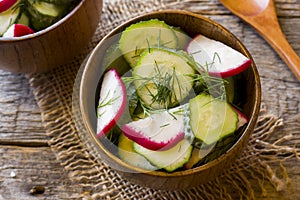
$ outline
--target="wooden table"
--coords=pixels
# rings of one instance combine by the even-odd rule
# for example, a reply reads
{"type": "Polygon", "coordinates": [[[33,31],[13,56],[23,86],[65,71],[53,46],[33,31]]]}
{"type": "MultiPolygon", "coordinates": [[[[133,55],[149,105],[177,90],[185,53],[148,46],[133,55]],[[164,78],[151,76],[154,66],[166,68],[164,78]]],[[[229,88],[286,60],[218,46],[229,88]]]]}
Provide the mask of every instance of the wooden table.
{"type": "MultiPolygon", "coordinates": [[[[54,154],[51,150],[47,143],[47,137],[41,121],[40,111],[25,75],[12,74],[4,71],[0,71],[0,200],[5,199],[35,200],[44,199],[76,199],[82,191],[80,187],[70,182],[64,169],[56,159],[54,154]]],[[[245,44],[252,54],[261,74],[261,78],[263,94],[263,100],[267,108],[268,112],[278,116],[283,119],[285,124],[281,131],[276,134],[288,134],[291,130],[296,131],[296,142],[300,144],[300,84],[285,64],[264,40],[250,27],[234,16],[229,12],[217,1],[212,1],[207,1],[207,7],[200,7],[201,13],[214,19],[225,25],[221,19],[227,16],[231,16],[230,19],[234,19],[235,24],[230,25],[233,31],[245,44]],[[237,30],[236,26],[241,26],[237,30]]],[[[300,0],[275,0],[278,17],[284,33],[296,52],[300,55],[300,0]]],[[[288,190],[284,192],[273,192],[272,186],[268,187],[268,196],[260,199],[300,199],[300,163],[294,158],[284,162],[291,179],[291,183],[288,190]]]]}

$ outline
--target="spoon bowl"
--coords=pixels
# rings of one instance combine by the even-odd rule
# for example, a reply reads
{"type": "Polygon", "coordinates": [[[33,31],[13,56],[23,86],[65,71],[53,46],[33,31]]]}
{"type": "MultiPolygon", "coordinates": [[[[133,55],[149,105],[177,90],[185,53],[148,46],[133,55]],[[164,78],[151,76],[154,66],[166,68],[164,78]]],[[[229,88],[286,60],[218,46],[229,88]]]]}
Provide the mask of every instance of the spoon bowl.
{"type": "Polygon", "coordinates": [[[246,0],[242,1],[230,0],[219,0],[226,8],[246,22],[256,29],[261,36],[270,44],[291,70],[300,82],[300,59],[287,40],[284,35],[279,24],[276,13],[275,9],[274,0],[246,0]]]}
{"type": "MultiPolygon", "coordinates": [[[[246,16],[252,16],[257,15],[264,11],[267,7],[269,3],[270,0],[245,0],[243,1],[235,1],[235,5],[231,8],[236,12],[242,13],[246,16]]],[[[228,2],[230,1],[223,0],[223,2],[228,2]]]]}

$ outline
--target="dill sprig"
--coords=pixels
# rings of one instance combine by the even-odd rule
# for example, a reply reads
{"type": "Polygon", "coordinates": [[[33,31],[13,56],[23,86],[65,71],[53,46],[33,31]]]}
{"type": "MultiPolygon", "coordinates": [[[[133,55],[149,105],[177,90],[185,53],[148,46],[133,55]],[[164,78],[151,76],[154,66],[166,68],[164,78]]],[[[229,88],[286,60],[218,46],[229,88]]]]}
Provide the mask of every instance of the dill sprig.
{"type": "Polygon", "coordinates": [[[205,65],[202,65],[194,60],[193,55],[197,54],[202,52],[202,50],[198,50],[200,51],[197,51],[187,54],[188,56],[186,57],[190,59],[188,60],[191,61],[196,68],[196,69],[198,72],[200,68],[200,72],[205,72],[205,73],[209,71],[209,67],[210,68],[217,62],[222,63],[221,59],[218,53],[216,52],[214,52],[213,58],[211,62],[210,63],[206,62],[205,65]]]}
{"type": "Polygon", "coordinates": [[[230,83],[228,81],[218,77],[213,77],[211,76],[207,73],[203,73],[199,74],[189,74],[188,76],[192,77],[193,78],[192,80],[199,85],[203,86],[202,88],[202,92],[205,92],[209,94],[215,98],[221,100],[225,100],[226,98],[226,92],[225,85],[230,83]]]}
{"type": "Polygon", "coordinates": [[[154,91],[149,90],[146,83],[145,87],[147,88],[148,92],[152,98],[151,100],[152,100],[150,105],[154,105],[152,104],[157,103],[160,105],[165,105],[166,108],[172,100],[174,88],[175,85],[173,80],[177,75],[175,71],[176,70],[172,70],[172,73],[167,72],[163,74],[159,66],[155,60],[155,67],[156,75],[151,78],[150,76],[151,81],[149,82],[154,84],[154,91]]]}
{"type": "Polygon", "coordinates": [[[220,77],[212,76],[209,73],[209,68],[211,68],[213,64],[217,62],[221,63],[221,59],[218,53],[216,51],[213,56],[212,62],[208,63],[206,61],[205,65],[201,65],[201,64],[195,61],[192,55],[201,52],[201,50],[198,51],[190,54],[189,54],[185,52],[182,52],[182,56],[183,55],[187,58],[188,62],[188,64],[194,68],[198,73],[189,75],[193,77],[193,81],[198,84],[204,86],[203,92],[209,93],[211,95],[215,98],[217,99],[224,100],[226,99],[226,94],[225,85],[228,84],[228,81],[220,77]]]}
{"type": "MultiPolygon", "coordinates": [[[[179,81],[178,75],[175,69],[171,71],[162,73],[160,68],[155,61],[156,69],[155,67],[156,72],[154,76],[149,77],[139,76],[138,75],[132,76],[122,77],[122,80],[127,88],[131,87],[135,87],[133,83],[136,81],[141,81],[144,83],[134,90],[140,90],[145,89],[147,93],[151,98],[151,104],[146,104],[142,98],[137,95],[138,101],[143,111],[144,116],[148,116],[155,113],[161,112],[168,109],[169,107],[174,106],[171,104],[177,102],[179,103],[182,99],[182,95],[181,93],[183,89],[181,85],[185,85],[179,81]],[[161,108],[152,108],[153,103],[161,105],[161,108]],[[179,88],[179,94],[177,97],[174,91],[175,87],[179,88]],[[149,88],[151,86],[154,88],[149,88]]],[[[211,94],[214,98],[222,100],[226,100],[226,95],[224,83],[225,84],[229,83],[222,78],[210,76],[206,71],[202,73],[188,74],[183,74],[182,76],[192,77],[191,81],[203,86],[200,91],[197,91],[197,93],[205,92],[211,94]]]]}
{"type": "Polygon", "coordinates": [[[143,111],[143,115],[145,116],[149,116],[153,114],[160,113],[166,110],[168,110],[168,108],[167,107],[158,109],[154,109],[154,108],[147,106],[140,98],[139,102],[143,111]]]}
{"type": "Polygon", "coordinates": [[[146,77],[139,75],[124,77],[122,77],[122,80],[128,89],[129,85],[135,82],[143,82],[135,89],[140,91],[145,90],[147,96],[151,98],[149,105],[151,107],[155,104],[161,105],[161,107],[167,108],[171,106],[175,103],[182,99],[182,95],[181,92],[182,88],[181,84],[179,80],[178,74],[174,67],[171,71],[163,72],[161,71],[161,67],[155,60],[155,72],[153,76],[146,77]],[[174,92],[175,90],[179,92],[179,95],[174,92]]]}

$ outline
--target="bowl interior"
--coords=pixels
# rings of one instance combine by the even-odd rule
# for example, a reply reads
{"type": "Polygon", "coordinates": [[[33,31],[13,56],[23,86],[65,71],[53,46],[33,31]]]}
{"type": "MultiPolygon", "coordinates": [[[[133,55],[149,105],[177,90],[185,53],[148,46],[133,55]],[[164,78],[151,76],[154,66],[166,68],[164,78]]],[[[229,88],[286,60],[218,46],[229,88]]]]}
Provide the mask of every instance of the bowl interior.
{"type": "MultiPolygon", "coordinates": [[[[115,29],[100,42],[94,50],[88,59],[85,68],[83,72],[80,89],[80,107],[83,120],[88,134],[96,150],[101,154],[101,159],[107,160],[107,163],[122,172],[147,174],[147,177],[151,176],[158,177],[180,177],[192,175],[202,171],[207,171],[204,173],[210,173],[206,170],[216,167],[216,175],[219,169],[225,168],[225,159],[228,164],[234,159],[246,142],[254,128],[258,115],[260,104],[260,83],[258,73],[254,62],[250,54],[241,42],[235,36],[222,26],[213,21],[201,16],[181,11],[170,10],[148,14],[135,18],[123,24],[115,29]],[[241,94],[241,100],[239,105],[250,120],[240,137],[232,147],[227,152],[216,159],[202,166],[188,170],[169,173],[158,171],[146,172],[146,171],[129,165],[120,160],[117,156],[106,148],[104,144],[97,139],[96,134],[97,118],[96,113],[96,109],[99,98],[100,85],[101,81],[101,76],[106,69],[103,65],[103,61],[105,53],[109,47],[115,43],[117,34],[122,32],[128,25],[144,20],[153,19],[156,18],[162,20],[168,24],[175,27],[179,27],[192,38],[198,34],[202,34],[210,38],[220,41],[229,46],[241,52],[252,60],[252,66],[239,75],[236,81],[239,83],[239,91],[241,94]]],[[[121,56],[116,59],[117,70],[121,75],[128,70],[128,66],[121,56]]],[[[128,179],[135,179],[131,177],[128,179]]],[[[201,181],[195,182],[202,183],[201,181]]]]}

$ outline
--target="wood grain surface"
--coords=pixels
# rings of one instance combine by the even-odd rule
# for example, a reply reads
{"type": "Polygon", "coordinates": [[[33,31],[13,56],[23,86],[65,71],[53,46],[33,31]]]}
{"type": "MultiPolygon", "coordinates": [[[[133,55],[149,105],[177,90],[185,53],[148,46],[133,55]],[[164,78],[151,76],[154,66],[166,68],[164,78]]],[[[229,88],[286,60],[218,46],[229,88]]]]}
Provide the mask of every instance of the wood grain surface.
{"type": "MultiPolygon", "coordinates": [[[[82,188],[77,185],[70,182],[64,169],[56,159],[54,154],[51,150],[47,143],[47,137],[41,121],[40,111],[37,105],[32,91],[24,75],[13,74],[4,71],[0,71],[0,200],[11,200],[15,199],[22,200],[36,200],[47,199],[51,200],[64,199],[76,199],[82,191],[82,188]]],[[[300,143],[300,84],[286,65],[271,47],[248,25],[233,15],[228,11],[216,0],[204,0],[199,2],[199,6],[193,7],[193,11],[204,15],[222,24],[241,39],[251,53],[257,65],[261,76],[263,99],[265,105],[269,113],[276,115],[284,120],[284,127],[276,133],[283,136],[291,133],[295,134],[294,143],[300,143]]],[[[275,4],[280,24],[287,39],[299,56],[300,54],[300,0],[276,0],[275,4]]],[[[283,163],[287,168],[290,178],[290,183],[288,189],[283,192],[274,192],[273,185],[266,185],[266,192],[267,196],[264,196],[262,191],[257,191],[263,194],[257,199],[272,199],[293,200],[300,199],[300,169],[299,162],[295,159],[290,159],[283,163]]]]}

